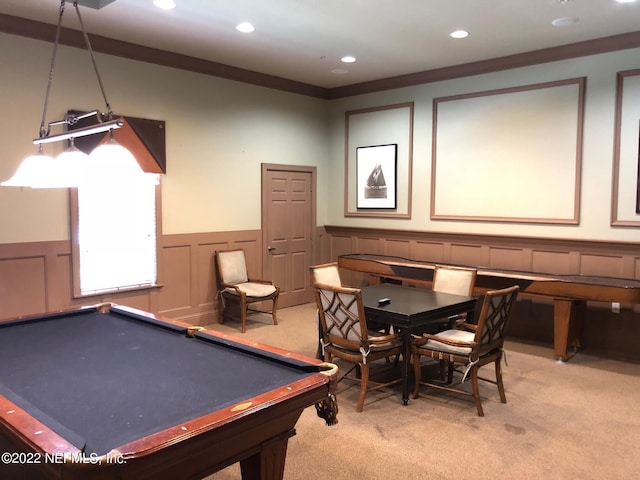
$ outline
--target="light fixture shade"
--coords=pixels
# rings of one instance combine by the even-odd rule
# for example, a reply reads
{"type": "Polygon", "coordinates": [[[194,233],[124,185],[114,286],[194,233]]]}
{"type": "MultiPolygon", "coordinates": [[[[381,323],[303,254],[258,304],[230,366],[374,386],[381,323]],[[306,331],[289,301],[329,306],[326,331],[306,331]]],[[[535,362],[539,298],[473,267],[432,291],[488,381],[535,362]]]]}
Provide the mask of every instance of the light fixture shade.
{"type": "MultiPolygon", "coordinates": [[[[120,118],[113,119],[113,114],[100,77],[87,32],[84,26],[77,0],[73,3],[84,38],[107,110],[106,114],[101,115],[98,110],[78,114],[70,112],[61,120],[46,123],[46,116],[53,77],[56,54],[62,28],[65,0],[61,0],[58,15],[53,52],[50,66],[39,137],[32,141],[40,146],[38,154],[25,160],[12,178],[0,184],[4,186],[28,186],[34,188],[53,188],[76,187],[85,181],[101,181],[104,176],[117,180],[125,180],[129,178],[145,178],[144,173],[131,153],[113,140],[113,130],[121,127],[123,123],[120,118]],[[86,136],[108,131],[110,135],[110,141],[99,147],[92,154],[94,162],[89,162],[88,156],[74,146],[74,138],[86,136]],[[69,140],[72,146],[54,160],[43,155],[42,143],[69,140]],[[71,129],[59,134],[51,135],[50,130],[52,126],[65,124],[70,127],[79,121],[96,115],[97,124],[71,129]]],[[[172,0],[154,0],[160,6],[176,6],[172,0]]],[[[84,0],[94,4],[96,0],[84,0]]],[[[108,4],[114,0],[103,0],[108,4]]]]}
{"type": "Polygon", "coordinates": [[[78,186],[83,179],[88,165],[88,156],[77,148],[72,142],[70,147],[57,156],[55,160],[44,170],[44,174],[41,181],[33,185],[33,188],[73,188],[78,186]]]}
{"type": "Polygon", "coordinates": [[[11,178],[1,183],[2,186],[27,187],[32,187],[38,184],[42,184],[45,180],[54,163],[53,158],[43,153],[41,148],[38,153],[25,158],[11,178]]]}
{"type": "Polygon", "coordinates": [[[112,138],[111,137],[108,141],[100,145],[93,150],[89,157],[89,169],[88,173],[89,177],[96,179],[106,176],[120,180],[142,178],[144,172],[135,158],[132,153],[112,138]]]}
{"type": "Polygon", "coordinates": [[[157,7],[166,10],[170,10],[176,7],[175,1],[171,0],[154,0],[153,4],[157,7]]]}

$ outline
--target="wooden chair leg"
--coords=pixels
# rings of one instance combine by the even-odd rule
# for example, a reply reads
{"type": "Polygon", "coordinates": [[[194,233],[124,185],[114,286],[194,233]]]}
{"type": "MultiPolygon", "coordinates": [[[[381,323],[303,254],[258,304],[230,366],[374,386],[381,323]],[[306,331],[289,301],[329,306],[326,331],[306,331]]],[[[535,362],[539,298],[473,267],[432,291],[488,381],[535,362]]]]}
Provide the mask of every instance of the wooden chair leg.
{"type": "Polygon", "coordinates": [[[274,325],[278,325],[276,314],[277,306],[277,298],[274,298],[273,301],[272,312],[272,316],[274,325]]]}
{"type": "Polygon", "coordinates": [[[496,381],[500,396],[501,402],[503,403],[507,403],[503,382],[501,370],[501,361],[502,357],[496,358],[495,365],[496,381]]]}
{"type": "Polygon", "coordinates": [[[245,302],[241,302],[240,305],[241,325],[241,331],[242,333],[246,333],[247,310],[247,306],[245,302]]]}
{"type": "MultiPolygon", "coordinates": [[[[445,360],[441,359],[439,362],[440,380],[444,382],[446,378],[448,378],[444,372],[448,372],[449,363],[445,360]]],[[[451,381],[449,378],[449,383],[451,383],[451,381]]]]}
{"type": "Polygon", "coordinates": [[[226,303],[224,296],[220,293],[218,299],[219,297],[218,304],[218,320],[220,324],[223,324],[225,319],[225,315],[226,303]]]}
{"type": "Polygon", "coordinates": [[[473,366],[471,373],[472,377],[473,397],[475,401],[477,409],[478,416],[484,416],[483,410],[479,393],[478,376],[478,366],[473,366]]]}
{"type": "Polygon", "coordinates": [[[453,379],[454,367],[455,366],[453,362],[448,362],[448,367],[447,382],[448,384],[452,384],[453,383],[453,379]]]}
{"type": "Polygon", "coordinates": [[[361,386],[358,403],[356,409],[357,412],[361,412],[363,409],[366,394],[367,390],[369,375],[369,364],[365,364],[360,366],[361,376],[361,386]]]}

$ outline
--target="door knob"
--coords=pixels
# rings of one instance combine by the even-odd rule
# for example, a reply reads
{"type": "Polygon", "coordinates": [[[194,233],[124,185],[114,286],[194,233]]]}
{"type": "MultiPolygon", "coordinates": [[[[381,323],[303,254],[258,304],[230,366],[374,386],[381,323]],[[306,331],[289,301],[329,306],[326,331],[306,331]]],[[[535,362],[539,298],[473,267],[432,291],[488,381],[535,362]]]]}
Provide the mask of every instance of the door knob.
{"type": "Polygon", "coordinates": [[[270,252],[276,249],[275,247],[269,246],[267,248],[269,252],[270,252]]]}

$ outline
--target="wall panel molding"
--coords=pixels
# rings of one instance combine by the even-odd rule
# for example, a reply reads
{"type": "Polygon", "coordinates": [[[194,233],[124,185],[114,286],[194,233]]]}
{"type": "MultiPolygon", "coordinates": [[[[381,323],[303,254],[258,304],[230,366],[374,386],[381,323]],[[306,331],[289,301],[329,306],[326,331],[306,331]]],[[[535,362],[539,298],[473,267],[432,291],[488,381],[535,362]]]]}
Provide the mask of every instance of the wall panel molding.
{"type": "Polygon", "coordinates": [[[611,219],[611,225],[619,227],[640,227],[640,164],[639,127],[640,109],[638,105],[640,98],[640,69],[617,72],[616,81],[616,90],[612,184],[611,219]],[[635,182],[629,182],[628,178],[636,178],[635,182]]]}
{"type": "Polygon", "coordinates": [[[579,224],[584,104],[586,78],[580,77],[571,79],[435,98],[433,102],[433,127],[430,217],[436,219],[479,220],[486,221],[564,224],[579,224]],[[474,201],[470,203],[460,191],[475,191],[474,201]]]}

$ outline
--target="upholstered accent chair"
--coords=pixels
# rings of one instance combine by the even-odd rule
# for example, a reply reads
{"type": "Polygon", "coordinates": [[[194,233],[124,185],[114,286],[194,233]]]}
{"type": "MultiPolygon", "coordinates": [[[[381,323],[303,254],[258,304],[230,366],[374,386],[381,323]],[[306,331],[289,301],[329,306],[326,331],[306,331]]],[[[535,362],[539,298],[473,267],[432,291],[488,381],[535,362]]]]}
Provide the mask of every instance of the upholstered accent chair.
{"type": "Polygon", "coordinates": [[[252,278],[248,276],[245,253],[242,249],[217,251],[215,255],[218,280],[219,293],[222,304],[220,319],[221,324],[226,319],[232,319],[241,322],[241,329],[242,333],[246,332],[247,315],[249,311],[257,311],[250,308],[251,304],[259,302],[272,301],[272,309],[266,313],[271,313],[274,325],[277,325],[276,312],[279,292],[279,288],[270,281],[256,278],[252,278]]]}
{"type": "Polygon", "coordinates": [[[318,309],[322,337],[321,342],[322,355],[328,363],[335,357],[354,365],[339,380],[348,379],[360,383],[360,392],[355,411],[362,412],[367,392],[389,386],[401,381],[400,377],[380,382],[370,380],[370,367],[373,362],[401,354],[402,339],[396,334],[385,334],[368,328],[360,289],[317,283],[315,287],[315,296],[318,309]]]}
{"type": "Polygon", "coordinates": [[[502,379],[501,364],[503,357],[504,331],[515,305],[519,287],[515,286],[509,288],[486,292],[482,305],[477,324],[463,323],[456,328],[443,331],[436,334],[424,334],[413,341],[412,350],[415,378],[415,385],[412,397],[418,398],[421,385],[468,395],[474,398],[478,415],[484,416],[478,385],[478,379],[497,385],[501,402],[507,403],[502,379]],[[422,381],[421,355],[447,362],[449,367],[446,381],[422,381]],[[494,363],[496,380],[479,377],[478,372],[481,366],[494,363]],[[471,377],[472,393],[460,388],[467,377],[471,377]],[[454,371],[461,377],[454,383],[454,371]]]}

